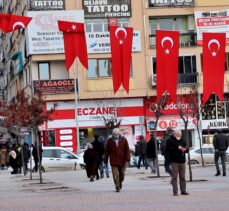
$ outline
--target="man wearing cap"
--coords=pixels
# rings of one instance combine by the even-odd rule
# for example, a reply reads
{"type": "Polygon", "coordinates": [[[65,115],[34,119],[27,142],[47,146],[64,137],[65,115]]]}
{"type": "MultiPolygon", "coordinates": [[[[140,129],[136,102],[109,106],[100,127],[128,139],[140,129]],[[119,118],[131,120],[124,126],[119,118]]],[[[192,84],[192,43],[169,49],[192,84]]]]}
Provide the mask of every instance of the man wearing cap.
{"type": "Polygon", "coordinates": [[[125,137],[120,135],[120,131],[119,128],[114,128],[112,132],[112,136],[108,139],[105,151],[104,162],[106,165],[108,162],[108,158],[110,158],[110,163],[112,171],[113,178],[116,189],[116,193],[120,191],[122,187],[122,183],[125,177],[126,163],[130,161],[130,152],[129,148],[128,143],[125,137]]]}

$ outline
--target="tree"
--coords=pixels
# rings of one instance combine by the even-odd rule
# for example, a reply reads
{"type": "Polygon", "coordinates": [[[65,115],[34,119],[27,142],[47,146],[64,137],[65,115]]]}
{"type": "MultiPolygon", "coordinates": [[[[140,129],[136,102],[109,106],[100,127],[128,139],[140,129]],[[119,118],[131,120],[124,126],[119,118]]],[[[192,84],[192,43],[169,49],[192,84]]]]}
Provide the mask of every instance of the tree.
{"type": "MultiPolygon", "coordinates": [[[[16,135],[20,140],[23,138],[22,133],[22,129],[25,128],[35,134],[35,141],[37,148],[39,163],[40,163],[39,146],[41,144],[38,138],[38,132],[39,126],[51,119],[50,117],[55,109],[56,105],[54,105],[54,108],[48,111],[45,110],[45,105],[46,103],[42,96],[42,92],[38,91],[37,95],[30,96],[25,94],[24,90],[20,90],[17,94],[14,100],[7,104],[2,104],[1,111],[4,118],[4,124],[8,129],[8,131],[16,135]]],[[[40,184],[41,182],[42,184],[41,165],[39,165],[40,184]]]]}
{"type": "Polygon", "coordinates": [[[159,119],[163,114],[163,111],[165,107],[167,104],[169,97],[169,95],[167,91],[159,98],[159,99],[157,103],[153,103],[150,105],[152,110],[154,110],[155,114],[155,119],[156,117],[155,124],[155,128],[154,132],[155,142],[156,155],[157,171],[157,176],[160,177],[160,172],[158,160],[158,149],[156,137],[157,133],[157,126],[159,119]],[[154,109],[153,107],[154,105],[154,109]]]}
{"type": "MultiPolygon", "coordinates": [[[[196,86],[192,86],[194,87],[191,87],[189,93],[180,95],[177,98],[177,106],[179,110],[179,114],[184,124],[184,138],[186,143],[190,148],[190,141],[188,141],[188,125],[190,121],[191,119],[195,125],[196,125],[199,137],[200,143],[200,148],[202,161],[202,165],[204,166],[204,162],[203,158],[201,140],[199,128],[199,124],[201,108],[199,101],[198,90],[196,86]]],[[[192,181],[192,172],[190,158],[190,154],[188,151],[188,159],[189,171],[190,181],[192,181]]]]}

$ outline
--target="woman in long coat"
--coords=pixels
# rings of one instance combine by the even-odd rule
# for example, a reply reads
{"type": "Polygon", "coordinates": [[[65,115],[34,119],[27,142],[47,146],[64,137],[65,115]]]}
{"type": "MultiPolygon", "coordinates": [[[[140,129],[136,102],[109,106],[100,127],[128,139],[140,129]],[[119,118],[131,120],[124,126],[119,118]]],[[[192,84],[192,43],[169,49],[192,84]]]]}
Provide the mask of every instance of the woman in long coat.
{"type": "Polygon", "coordinates": [[[87,148],[85,152],[84,153],[84,162],[86,165],[86,169],[87,177],[90,178],[90,181],[93,182],[97,172],[97,169],[98,157],[97,153],[93,148],[92,144],[89,143],[87,146],[87,148]]]}

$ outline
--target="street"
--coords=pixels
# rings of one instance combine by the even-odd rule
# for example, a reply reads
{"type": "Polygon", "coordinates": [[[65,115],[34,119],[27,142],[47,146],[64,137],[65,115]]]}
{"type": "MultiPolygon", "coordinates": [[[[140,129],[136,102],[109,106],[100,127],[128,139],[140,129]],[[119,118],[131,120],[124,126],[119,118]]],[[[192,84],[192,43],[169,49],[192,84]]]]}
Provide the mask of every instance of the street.
{"type": "Polygon", "coordinates": [[[38,174],[33,174],[33,178],[31,181],[29,175],[11,175],[9,171],[5,170],[0,172],[0,179],[1,183],[0,194],[0,210],[9,211],[17,210],[18,211],[36,211],[40,210],[45,211],[67,211],[65,210],[90,211],[98,210],[111,211],[115,210],[124,211],[136,211],[165,210],[169,211],[178,210],[193,210],[223,211],[228,210],[229,204],[229,181],[228,176],[225,177],[221,176],[215,177],[215,168],[212,164],[205,167],[195,166],[192,168],[193,174],[193,182],[189,182],[189,175],[188,168],[186,173],[187,183],[187,191],[191,194],[188,196],[172,196],[172,188],[170,184],[170,177],[164,173],[164,169],[160,167],[161,177],[159,178],[149,172],[150,170],[131,168],[127,169],[125,180],[123,184],[123,188],[120,193],[115,192],[112,176],[91,182],[86,178],[86,174],[84,170],[53,172],[48,172],[43,174],[43,184],[40,184],[38,174]]]}

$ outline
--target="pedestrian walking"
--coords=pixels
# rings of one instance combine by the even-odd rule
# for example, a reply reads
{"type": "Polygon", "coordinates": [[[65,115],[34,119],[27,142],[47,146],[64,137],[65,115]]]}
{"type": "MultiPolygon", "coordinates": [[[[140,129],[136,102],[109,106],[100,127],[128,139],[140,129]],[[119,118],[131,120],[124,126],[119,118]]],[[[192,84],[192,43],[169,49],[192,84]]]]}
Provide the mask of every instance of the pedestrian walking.
{"type": "Polygon", "coordinates": [[[222,166],[223,176],[226,176],[226,162],[225,164],[226,156],[226,151],[228,147],[228,140],[227,136],[223,134],[221,129],[218,129],[216,134],[214,135],[213,139],[213,143],[215,151],[214,159],[216,168],[216,172],[215,176],[219,176],[221,173],[218,160],[221,158],[221,162],[222,166]]]}
{"type": "Polygon", "coordinates": [[[179,174],[179,179],[180,185],[181,195],[188,195],[190,194],[186,192],[186,182],[185,177],[186,163],[186,158],[185,153],[189,152],[188,151],[188,148],[185,142],[182,138],[182,133],[179,129],[173,133],[173,134],[167,141],[165,149],[169,154],[170,159],[171,163],[172,175],[171,183],[173,188],[173,194],[174,196],[178,196],[178,190],[177,179],[179,174]]]}
{"type": "Polygon", "coordinates": [[[34,166],[35,164],[34,169],[34,171],[37,172],[38,170],[38,166],[41,165],[42,161],[42,151],[43,153],[42,147],[40,142],[39,146],[38,148],[38,144],[36,140],[35,145],[32,146],[32,153],[34,160],[34,166]],[[39,164],[39,160],[40,158],[40,162],[39,164]]]}
{"type": "Polygon", "coordinates": [[[155,174],[156,172],[156,165],[157,167],[156,158],[156,154],[155,143],[155,139],[152,133],[150,139],[147,143],[146,148],[146,162],[149,167],[150,167],[151,171],[151,173],[155,174]]]}
{"type": "Polygon", "coordinates": [[[144,136],[142,135],[141,134],[140,139],[138,145],[138,154],[139,152],[138,166],[137,166],[139,170],[141,166],[141,162],[143,163],[143,167],[144,165],[146,169],[147,168],[145,160],[146,153],[146,149],[147,143],[144,136]]]}
{"type": "Polygon", "coordinates": [[[23,143],[22,148],[23,148],[22,152],[23,150],[23,156],[24,164],[23,169],[24,167],[24,175],[26,175],[28,171],[28,163],[31,155],[30,151],[29,146],[27,143],[23,143]]]}
{"type": "Polygon", "coordinates": [[[104,176],[103,160],[105,150],[103,144],[104,143],[101,143],[99,139],[99,135],[94,135],[94,141],[92,143],[93,148],[97,153],[98,157],[97,168],[96,179],[99,179],[99,172],[100,174],[100,178],[103,178],[104,176]]]}
{"type": "Polygon", "coordinates": [[[170,138],[174,131],[173,130],[171,127],[168,127],[166,131],[165,135],[162,141],[160,146],[161,148],[161,153],[164,157],[164,164],[165,172],[171,175],[172,173],[171,166],[170,157],[169,159],[169,154],[166,150],[166,143],[169,138],[170,138]]]}
{"type": "Polygon", "coordinates": [[[91,143],[88,143],[86,149],[84,153],[83,160],[84,158],[84,162],[86,165],[86,173],[88,178],[90,178],[90,181],[93,182],[94,182],[94,178],[96,177],[97,171],[98,156],[97,153],[93,147],[91,143]]]}
{"type": "Polygon", "coordinates": [[[128,143],[126,138],[125,137],[120,135],[120,131],[119,128],[114,128],[112,132],[112,136],[108,139],[105,151],[104,162],[106,165],[108,162],[109,157],[110,159],[110,163],[112,171],[113,178],[116,190],[116,192],[119,192],[122,188],[122,184],[124,180],[126,167],[128,161],[129,163],[130,159],[130,151],[128,143]]]}

